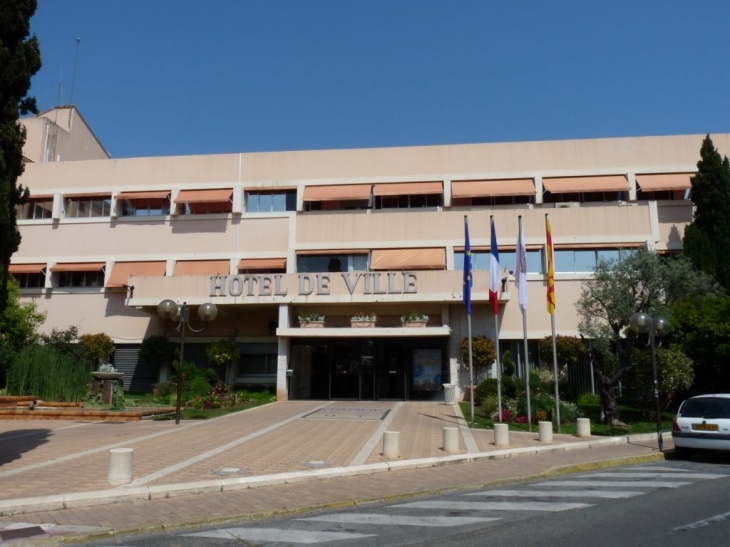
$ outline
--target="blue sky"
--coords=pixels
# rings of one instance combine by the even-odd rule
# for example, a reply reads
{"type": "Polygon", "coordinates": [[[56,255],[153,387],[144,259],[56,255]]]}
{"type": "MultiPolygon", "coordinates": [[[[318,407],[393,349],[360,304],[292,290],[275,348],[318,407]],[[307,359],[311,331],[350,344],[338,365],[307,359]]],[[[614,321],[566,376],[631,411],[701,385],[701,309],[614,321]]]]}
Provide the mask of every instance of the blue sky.
{"type": "Polygon", "coordinates": [[[730,4],[727,0],[577,1],[417,0],[208,0],[41,0],[30,26],[41,42],[43,69],[34,77],[32,90],[41,110],[57,105],[61,78],[64,104],[69,102],[77,37],[81,38],[73,101],[113,157],[176,155],[308,149],[375,147],[720,132],[730,132],[728,113],[730,42],[728,38],[730,4]]]}

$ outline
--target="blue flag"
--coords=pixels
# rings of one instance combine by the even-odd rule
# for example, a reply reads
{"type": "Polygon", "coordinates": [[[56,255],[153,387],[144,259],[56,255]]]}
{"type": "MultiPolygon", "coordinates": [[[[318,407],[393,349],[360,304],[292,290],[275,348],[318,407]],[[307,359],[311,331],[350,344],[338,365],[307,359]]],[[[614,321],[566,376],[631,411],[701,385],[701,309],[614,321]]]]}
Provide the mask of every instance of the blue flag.
{"type": "Polygon", "coordinates": [[[470,242],[467,216],[464,217],[465,227],[465,241],[464,254],[463,277],[463,300],[466,307],[467,314],[471,316],[471,299],[472,277],[472,264],[470,246],[470,242]]]}

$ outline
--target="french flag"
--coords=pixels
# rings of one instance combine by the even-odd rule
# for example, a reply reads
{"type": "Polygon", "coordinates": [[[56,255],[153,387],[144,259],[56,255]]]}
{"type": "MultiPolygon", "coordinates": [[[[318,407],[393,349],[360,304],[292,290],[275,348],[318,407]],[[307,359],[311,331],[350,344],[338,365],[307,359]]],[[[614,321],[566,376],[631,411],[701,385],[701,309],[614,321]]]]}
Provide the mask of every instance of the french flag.
{"type": "Polygon", "coordinates": [[[501,270],[499,262],[499,254],[497,244],[497,239],[493,217],[491,217],[491,238],[490,251],[491,255],[490,262],[489,291],[489,300],[493,308],[496,317],[499,313],[499,295],[501,280],[501,270]]]}

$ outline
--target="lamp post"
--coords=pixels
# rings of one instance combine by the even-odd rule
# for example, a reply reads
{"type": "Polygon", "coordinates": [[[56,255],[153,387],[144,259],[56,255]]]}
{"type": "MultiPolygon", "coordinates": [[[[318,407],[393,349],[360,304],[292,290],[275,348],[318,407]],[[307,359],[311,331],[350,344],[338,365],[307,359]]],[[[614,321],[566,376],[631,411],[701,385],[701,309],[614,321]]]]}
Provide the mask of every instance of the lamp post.
{"type": "MultiPolygon", "coordinates": [[[[194,329],[189,322],[189,307],[185,301],[181,306],[169,299],[164,299],[157,307],[158,315],[164,319],[168,319],[178,322],[177,329],[180,333],[180,350],[178,371],[175,424],[179,426],[180,418],[183,377],[184,349],[186,328],[189,328],[193,332],[201,332],[205,327],[198,329],[194,329]]],[[[198,308],[198,316],[206,324],[216,318],[218,311],[216,306],[211,303],[205,303],[198,308]]]]}
{"type": "Polygon", "coordinates": [[[670,325],[668,320],[662,316],[654,318],[643,312],[636,312],[630,319],[629,326],[635,333],[649,333],[649,344],[651,348],[651,354],[653,378],[653,395],[656,407],[656,417],[658,441],[658,447],[661,452],[663,446],[661,434],[661,412],[659,398],[659,391],[655,349],[656,347],[656,337],[661,337],[666,335],[670,330],[670,325]]]}

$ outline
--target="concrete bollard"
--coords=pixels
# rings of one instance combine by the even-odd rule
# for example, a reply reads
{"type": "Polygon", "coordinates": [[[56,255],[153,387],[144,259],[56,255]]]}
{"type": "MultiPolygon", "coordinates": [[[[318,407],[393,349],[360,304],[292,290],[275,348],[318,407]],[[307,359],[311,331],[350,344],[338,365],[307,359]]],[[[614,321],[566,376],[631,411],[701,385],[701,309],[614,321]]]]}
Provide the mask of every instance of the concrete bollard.
{"type": "Polygon", "coordinates": [[[459,433],[458,428],[454,427],[443,427],[443,449],[445,452],[454,453],[459,452],[459,433]]]}
{"type": "Polygon", "coordinates": [[[591,432],[590,419],[588,418],[577,418],[577,437],[591,437],[591,432]]]}
{"type": "Polygon", "coordinates": [[[133,458],[133,448],[116,448],[110,450],[110,454],[108,476],[108,484],[113,485],[120,485],[132,483],[133,458]]]}
{"type": "Polygon", "coordinates": [[[553,438],[553,426],[552,422],[548,421],[538,421],[539,433],[539,442],[552,442],[553,438]]]}
{"type": "Polygon", "coordinates": [[[383,438],[383,457],[393,459],[400,457],[399,443],[399,439],[400,433],[395,431],[385,431],[383,438]]]}
{"type": "Polygon", "coordinates": [[[494,445],[498,447],[509,446],[509,428],[508,424],[498,423],[494,423],[494,445]]]}

